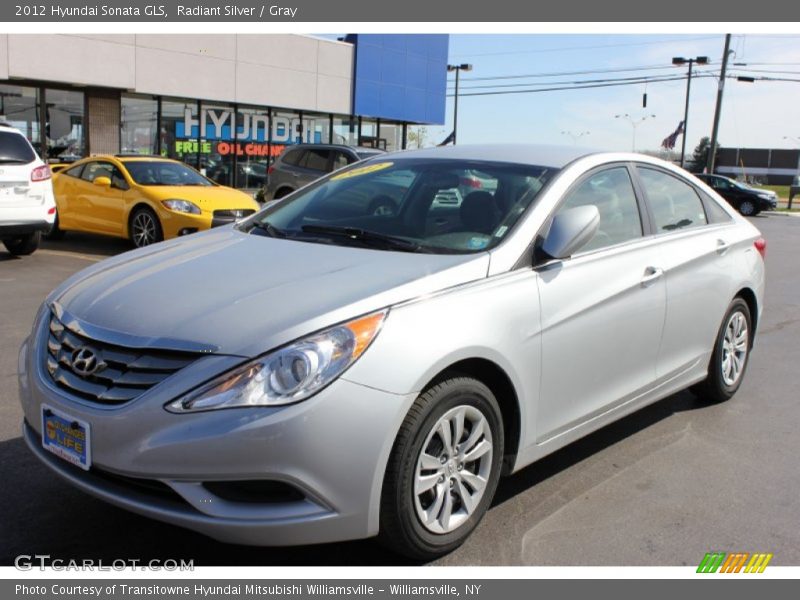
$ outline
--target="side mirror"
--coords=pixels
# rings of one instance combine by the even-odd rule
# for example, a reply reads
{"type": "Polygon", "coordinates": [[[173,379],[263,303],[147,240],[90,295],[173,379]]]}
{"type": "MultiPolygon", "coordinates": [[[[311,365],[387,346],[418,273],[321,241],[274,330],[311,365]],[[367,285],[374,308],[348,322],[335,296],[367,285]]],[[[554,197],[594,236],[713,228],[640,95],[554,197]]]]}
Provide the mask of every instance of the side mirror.
{"type": "Polygon", "coordinates": [[[594,236],[598,229],[600,218],[598,208],[592,204],[569,209],[556,215],[553,220],[548,233],[542,245],[542,250],[551,257],[558,259],[564,259],[570,257],[588,243],[594,236]]]}
{"type": "Polygon", "coordinates": [[[99,186],[109,188],[111,185],[111,178],[104,176],[98,176],[93,180],[93,184],[99,186]]]}

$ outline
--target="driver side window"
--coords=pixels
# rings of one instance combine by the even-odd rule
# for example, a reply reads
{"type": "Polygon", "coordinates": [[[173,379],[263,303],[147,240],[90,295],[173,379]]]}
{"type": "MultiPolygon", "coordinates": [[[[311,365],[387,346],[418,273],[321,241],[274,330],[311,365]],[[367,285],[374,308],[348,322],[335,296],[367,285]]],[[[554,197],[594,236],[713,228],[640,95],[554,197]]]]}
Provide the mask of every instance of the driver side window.
{"type": "Polygon", "coordinates": [[[642,224],[634,191],[627,167],[615,167],[592,174],[570,193],[558,212],[585,205],[595,205],[599,211],[600,219],[597,233],[581,251],[588,251],[623,243],[643,236],[642,224]]]}

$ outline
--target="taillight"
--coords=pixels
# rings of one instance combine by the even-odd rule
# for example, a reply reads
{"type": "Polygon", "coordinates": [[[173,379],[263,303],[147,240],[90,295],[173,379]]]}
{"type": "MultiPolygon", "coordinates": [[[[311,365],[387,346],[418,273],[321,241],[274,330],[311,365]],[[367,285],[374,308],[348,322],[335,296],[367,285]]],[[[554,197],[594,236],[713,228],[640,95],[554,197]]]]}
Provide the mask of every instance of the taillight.
{"type": "Polygon", "coordinates": [[[764,259],[765,257],[767,245],[765,238],[759,238],[754,241],[754,246],[755,248],[764,259]]]}
{"type": "Polygon", "coordinates": [[[57,207],[53,206],[47,212],[48,215],[52,215],[56,213],[56,208],[57,207]]]}
{"type": "Polygon", "coordinates": [[[270,175],[274,172],[276,166],[272,165],[270,166],[269,166],[267,170],[267,174],[270,175]]]}
{"type": "Polygon", "coordinates": [[[33,169],[31,173],[31,181],[34,182],[42,181],[50,179],[52,175],[49,165],[43,165],[33,169]]]}

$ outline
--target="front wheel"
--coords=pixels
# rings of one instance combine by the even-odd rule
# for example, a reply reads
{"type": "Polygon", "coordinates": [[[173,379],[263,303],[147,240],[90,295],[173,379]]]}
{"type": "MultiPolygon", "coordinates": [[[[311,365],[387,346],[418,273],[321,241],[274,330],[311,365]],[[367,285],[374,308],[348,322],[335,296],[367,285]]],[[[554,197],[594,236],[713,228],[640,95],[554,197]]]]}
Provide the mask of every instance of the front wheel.
{"type": "Polygon", "coordinates": [[[41,232],[37,232],[11,239],[7,239],[2,242],[10,254],[17,256],[30,255],[38,248],[41,238],[41,232]]]}
{"type": "Polygon", "coordinates": [[[494,395],[483,383],[471,378],[457,377],[438,384],[420,396],[412,406],[397,436],[387,468],[382,492],[380,520],[380,540],[395,551],[415,559],[432,559],[452,551],[463,543],[480,521],[490,505],[499,480],[504,443],[501,413],[494,395]]]}
{"type": "Polygon", "coordinates": [[[751,314],[747,303],[740,297],[733,300],[724,318],[716,340],[709,366],[707,378],[692,388],[697,395],[712,402],[721,402],[730,399],[737,391],[743,380],[752,344],[751,314]]]}
{"type": "Polygon", "coordinates": [[[131,216],[130,220],[129,233],[131,241],[136,248],[141,248],[163,240],[163,231],[157,215],[149,208],[142,207],[135,210],[131,216]]]}

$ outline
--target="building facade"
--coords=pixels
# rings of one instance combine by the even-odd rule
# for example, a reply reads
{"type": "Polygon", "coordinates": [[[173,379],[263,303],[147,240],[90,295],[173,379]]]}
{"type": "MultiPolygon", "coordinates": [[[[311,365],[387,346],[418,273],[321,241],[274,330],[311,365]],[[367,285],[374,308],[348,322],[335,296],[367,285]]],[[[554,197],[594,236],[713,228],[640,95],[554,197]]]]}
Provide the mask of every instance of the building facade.
{"type": "Polygon", "coordinates": [[[444,35],[353,35],[338,41],[300,35],[21,35],[0,35],[0,117],[24,132],[41,156],[52,162],[68,162],[90,154],[109,153],[157,154],[182,160],[224,185],[253,189],[263,186],[269,164],[287,145],[301,142],[364,145],[392,150],[405,148],[408,125],[444,123],[448,37],[444,35]]]}
{"type": "Polygon", "coordinates": [[[790,185],[795,176],[800,175],[800,150],[796,149],[721,148],[717,152],[715,171],[720,174],[739,179],[770,185],[790,185]]]}

